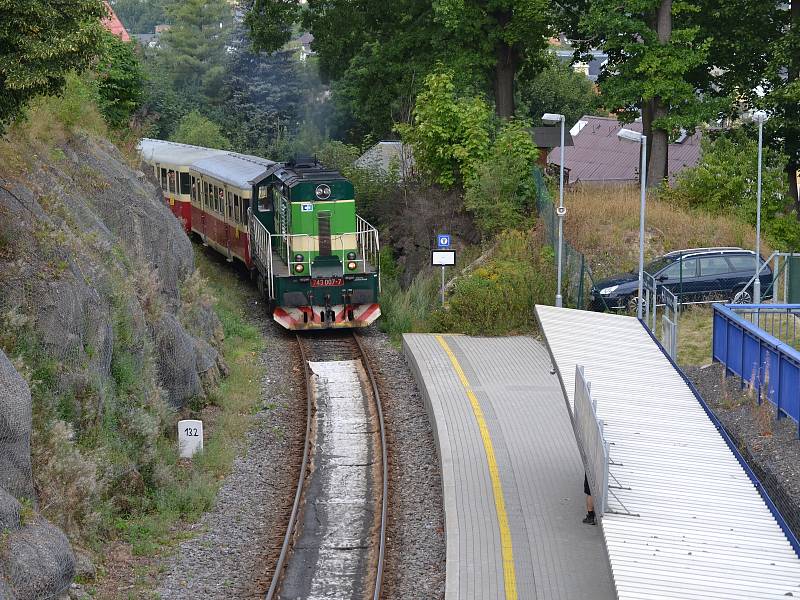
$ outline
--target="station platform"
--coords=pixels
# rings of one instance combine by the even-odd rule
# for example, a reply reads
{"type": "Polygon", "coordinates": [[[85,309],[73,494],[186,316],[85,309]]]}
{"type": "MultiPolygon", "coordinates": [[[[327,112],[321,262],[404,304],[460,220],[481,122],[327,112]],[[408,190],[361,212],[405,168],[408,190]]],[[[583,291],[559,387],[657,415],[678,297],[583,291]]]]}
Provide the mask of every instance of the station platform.
{"type": "Polygon", "coordinates": [[[564,599],[589,598],[600,600],[616,598],[609,562],[600,527],[582,524],[585,513],[584,472],[559,378],[552,372],[548,350],[532,337],[478,338],[455,335],[406,334],[403,338],[404,351],[425,400],[437,444],[442,471],[446,527],[446,595],[447,600],[523,599],[564,599]]]}

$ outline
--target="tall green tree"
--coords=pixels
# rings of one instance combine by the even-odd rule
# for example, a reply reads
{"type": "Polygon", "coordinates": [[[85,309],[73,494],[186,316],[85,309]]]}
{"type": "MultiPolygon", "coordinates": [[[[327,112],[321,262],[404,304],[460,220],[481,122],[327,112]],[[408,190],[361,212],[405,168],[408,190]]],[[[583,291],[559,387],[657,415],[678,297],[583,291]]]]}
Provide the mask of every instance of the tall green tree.
{"type": "Polygon", "coordinates": [[[787,157],[786,172],[789,192],[800,215],[796,174],[800,164],[800,2],[796,1],[789,3],[773,0],[703,0],[703,10],[689,15],[691,23],[701,31],[701,35],[709,40],[709,60],[692,76],[697,88],[702,89],[705,97],[726,97],[730,99],[727,112],[735,118],[742,109],[766,109],[770,116],[765,128],[765,142],[787,157]]]}
{"type": "Polygon", "coordinates": [[[624,121],[631,121],[641,114],[644,132],[648,137],[648,178],[651,185],[659,185],[667,176],[669,138],[681,128],[691,129],[715,114],[719,107],[713,103],[701,101],[692,76],[708,65],[709,41],[701,33],[700,28],[690,23],[688,16],[702,10],[698,0],[627,0],[622,5],[616,0],[567,0],[563,5],[565,15],[571,20],[570,36],[581,41],[580,50],[586,50],[591,47],[602,47],[608,55],[608,63],[599,80],[604,107],[619,114],[624,121]]]}
{"type": "Polygon", "coordinates": [[[600,100],[591,81],[583,74],[575,72],[571,67],[553,55],[545,57],[545,66],[532,77],[520,77],[517,88],[517,111],[537,123],[544,112],[564,114],[569,127],[584,115],[596,113],[600,100]]]}
{"type": "Polygon", "coordinates": [[[514,86],[517,73],[523,65],[539,58],[541,51],[545,48],[547,36],[550,31],[550,13],[548,0],[432,0],[437,20],[456,35],[461,50],[470,54],[485,71],[488,78],[492,82],[497,116],[506,117],[514,116],[514,86]]]}
{"type": "Polygon", "coordinates": [[[255,49],[273,52],[284,46],[291,38],[293,25],[300,20],[301,6],[297,0],[253,0],[251,7],[245,17],[245,24],[250,28],[250,35],[255,49]]]}
{"type": "Polygon", "coordinates": [[[9,121],[19,116],[27,102],[37,95],[57,94],[64,88],[67,74],[73,70],[82,70],[90,66],[101,50],[102,28],[100,20],[106,13],[101,0],[71,0],[67,2],[54,2],[47,0],[0,0],[0,133],[9,121]]]}
{"type": "Polygon", "coordinates": [[[100,108],[107,122],[116,128],[127,124],[131,116],[140,106],[144,99],[144,72],[133,43],[126,43],[113,34],[105,32],[103,54],[96,68],[98,75],[98,93],[100,108]]]}
{"type": "Polygon", "coordinates": [[[168,15],[174,23],[171,29],[162,36],[164,48],[159,52],[159,60],[161,67],[169,76],[176,90],[185,95],[197,98],[206,103],[218,104],[222,101],[227,47],[232,27],[232,9],[227,0],[179,0],[168,7],[168,15]]]}

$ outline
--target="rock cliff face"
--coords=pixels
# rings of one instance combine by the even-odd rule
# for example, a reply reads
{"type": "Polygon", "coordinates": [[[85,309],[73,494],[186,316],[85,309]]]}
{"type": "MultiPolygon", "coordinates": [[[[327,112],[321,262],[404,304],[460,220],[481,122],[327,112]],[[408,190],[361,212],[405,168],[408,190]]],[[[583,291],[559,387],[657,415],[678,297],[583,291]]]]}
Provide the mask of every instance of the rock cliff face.
{"type": "Polygon", "coordinates": [[[176,411],[218,379],[226,368],[216,348],[221,340],[221,328],[194,269],[192,245],[164,203],[159,189],[141,172],[127,164],[117,148],[105,141],[79,136],[54,148],[17,148],[16,161],[0,161],[0,598],[50,598],[71,581],[73,556],[61,528],[74,540],[82,540],[97,524],[96,505],[102,501],[113,511],[148,484],[156,487],[163,472],[155,456],[158,443],[174,422],[176,411]],[[38,514],[39,507],[55,526],[38,514]]]}

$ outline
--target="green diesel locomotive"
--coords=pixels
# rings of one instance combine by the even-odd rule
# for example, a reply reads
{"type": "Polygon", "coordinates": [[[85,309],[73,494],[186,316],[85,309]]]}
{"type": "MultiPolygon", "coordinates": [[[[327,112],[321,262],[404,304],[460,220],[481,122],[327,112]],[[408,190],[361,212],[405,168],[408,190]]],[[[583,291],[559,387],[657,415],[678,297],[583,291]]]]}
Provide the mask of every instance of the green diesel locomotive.
{"type": "Polygon", "coordinates": [[[279,163],[257,157],[144,138],[139,147],[143,160],[152,166],[174,213],[182,220],[187,231],[192,232],[231,260],[238,259],[249,268],[276,321],[288,329],[306,329],[368,326],[380,315],[380,248],[377,230],[356,214],[353,184],[337,171],[328,170],[313,159],[279,163]]]}

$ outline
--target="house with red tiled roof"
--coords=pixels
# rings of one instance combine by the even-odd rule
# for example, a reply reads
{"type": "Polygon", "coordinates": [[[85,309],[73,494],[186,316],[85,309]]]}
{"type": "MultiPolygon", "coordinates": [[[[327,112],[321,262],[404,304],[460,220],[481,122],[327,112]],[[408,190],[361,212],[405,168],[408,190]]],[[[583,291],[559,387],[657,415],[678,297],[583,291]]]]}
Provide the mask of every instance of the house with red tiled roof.
{"type": "Polygon", "coordinates": [[[102,20],[102,23],[105,28],[125,42],[129,42],[131,38],[124,26],[115,13],[107,0],[104,3],[108,16],[102,20]]]}
{"type": "MultiPolygon", "coordinates": [[[[623,128],[641,133],[642,122],[623,124],[613,117],[584,116],[570,129],[573,145],[565,147],[564,168],[569,174],[569,183],[585,182],[600,183],[623,183],[639,181],[640,145],[619,138],[617,134],[623,128]]],[[[699,162],[701,133],[698,129],[693,135],[683,134],[668,147],[668,175],[671,183],[677,175],[683,168],[695,166],[699,162]]],[[[559,147],[554,147],[548,156],[548,163],[559,165],[560,153],[559,147]]]]}

